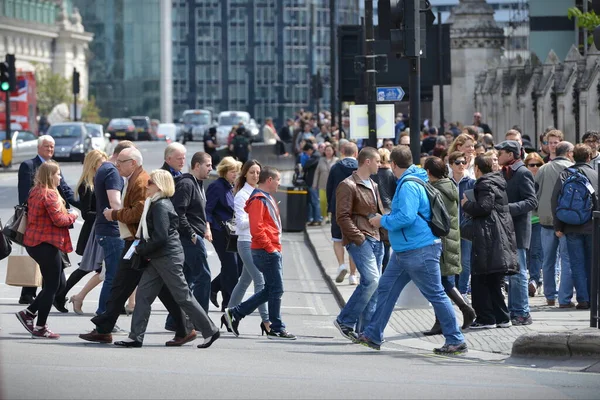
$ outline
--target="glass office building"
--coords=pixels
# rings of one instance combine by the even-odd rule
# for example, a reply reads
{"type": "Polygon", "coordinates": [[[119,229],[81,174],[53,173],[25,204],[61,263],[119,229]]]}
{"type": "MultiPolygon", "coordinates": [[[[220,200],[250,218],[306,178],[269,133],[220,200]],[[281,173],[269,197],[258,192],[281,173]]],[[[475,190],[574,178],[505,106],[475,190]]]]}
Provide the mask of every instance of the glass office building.
{"type": "Polygon", "coordinates": [[[90,46],[89,70],[90,78],[90,95],[94,95],[104,117],[112,118],[146,114],[152,118],[160,118],[160,17],[159,0],[73,0],[73,5],[79,8],[86,30],[94,34],[94,39],[90,46]]]}
{"type": "MultiPolygon", "coordinates": [[[[259,121],[272,115],[280,124],[285,117],[292,116],[300,108],[314,108],[310,98],[310,76],[319,72],[324,77],[323,108],[329,108],[330,42],[329,19],[329,0],[263,0],[259,1],[227,0],[215,1],[173,0],[173,82],[174,114],[176,118],[184,109],[212,107],[215,111],[236,110],[247,111],[259,121]]],[[[337,0],[337,24],[359,24],[359,0],[337,0]]]]}

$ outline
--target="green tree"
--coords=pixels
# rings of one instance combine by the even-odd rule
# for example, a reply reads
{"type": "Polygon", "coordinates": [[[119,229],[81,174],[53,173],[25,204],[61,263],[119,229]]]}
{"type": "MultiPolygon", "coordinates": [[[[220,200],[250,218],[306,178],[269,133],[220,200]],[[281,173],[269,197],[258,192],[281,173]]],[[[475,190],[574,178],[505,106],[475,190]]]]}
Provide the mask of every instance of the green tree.
{"type": "Polygon", "coordinates": [[[569,19],[577,18],[577,26],[580,28],[587,29],[590,34],[588,37],[588,44],[592,44],[594,42],[592,33],[596,27],[600,26],[600,15],[597,15],[593,10],[585,13],[576,7],[568,8],[568,15],[569,19]]]}
{"type": "Polygon", "coordinates": [[[59,74],[52,72],[47,66],[38,66],[36,70],[37,103],[39,108],[40,115],[48,115],[56,105],[63,103],[71,104],[71,93],[71,84],[70,80],[59,74]]]}
{"type": "Polygon", "coordinates": [[[102,124],[106,123],[106,119],[101,117],[101,110],[97,105],[94,96],[90,96],[90,99],[82,104],[81,115],[83,121],[91,123],[102,124]]]}

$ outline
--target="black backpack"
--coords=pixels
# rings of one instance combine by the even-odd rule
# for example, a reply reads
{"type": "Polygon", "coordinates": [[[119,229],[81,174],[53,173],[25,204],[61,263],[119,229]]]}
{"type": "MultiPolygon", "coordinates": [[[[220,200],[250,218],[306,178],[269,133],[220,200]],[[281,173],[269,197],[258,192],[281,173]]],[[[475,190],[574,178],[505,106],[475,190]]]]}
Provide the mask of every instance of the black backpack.
{"type": "Polygon", "coordinates": [[[236,135],[233,139],[232,143],[233,147],[233,152],[236,158],[241,161],[245,162],[248,158],[249,154],[248,145],[249,145],[249,141],[245,136],[241,135],[236,135]]]}
{"type": "Polygon", "coordinates": [[[417,183],[424,187],[425,191],[430,203],[431,215],[431,220],[427,220],[421,213],[417,214],[426,221],[433,234],[438,237],[444,237],[448,235],[450,231],[450,217],[445,206],[441,193],[433,186],[429,182],[425,182],[418,178],[410,176],[404,179],[403,184],[407,181],[412,181],[417,183]]]}

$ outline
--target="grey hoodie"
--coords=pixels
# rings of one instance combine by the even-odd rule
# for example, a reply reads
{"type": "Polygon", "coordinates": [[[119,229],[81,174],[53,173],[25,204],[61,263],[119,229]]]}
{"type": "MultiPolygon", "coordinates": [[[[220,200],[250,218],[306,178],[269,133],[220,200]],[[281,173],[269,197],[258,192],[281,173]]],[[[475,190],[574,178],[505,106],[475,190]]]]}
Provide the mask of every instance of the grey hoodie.
{"type": "Polygon", "coordinates": [[[553,212],[551,205],[551,201],[554,187],[562,171],[574,163],[567,158],[561,156],[542,166],[535,177],[536,196],[538,200],[538,215],[542,226],[553,230],[554,223],[553,212]]]}

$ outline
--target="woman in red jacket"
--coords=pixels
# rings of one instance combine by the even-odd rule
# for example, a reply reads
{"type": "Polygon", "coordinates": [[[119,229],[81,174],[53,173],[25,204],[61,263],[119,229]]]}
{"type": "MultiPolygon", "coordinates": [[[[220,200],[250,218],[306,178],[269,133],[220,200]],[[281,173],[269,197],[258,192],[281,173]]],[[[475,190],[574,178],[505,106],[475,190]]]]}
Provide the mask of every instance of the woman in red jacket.
{"type": "Polygon", "coordinates": [[[57,191],[61,178],[59,165],[50,159],[41,165],[36,174],[34,187],[30,191],[28,201],[28,218],[24,240],[24,245],[28,253],[39,265],[44,282],[44,286],[32,304],[24,310],[18,312],[16,316],[26,329],[31,333],[33,338],[57,339],[61,336],[49,330],[46,324],[47,318],[59,286],[60,277],[62,270],[61,252],[69,253],[73,250],[69,234],[68,227],[74,223],[78,216],[76,211],[68,212],[64,201],[57,191]],[[34,326],[36,315],[37,321],[34,326]]]}

